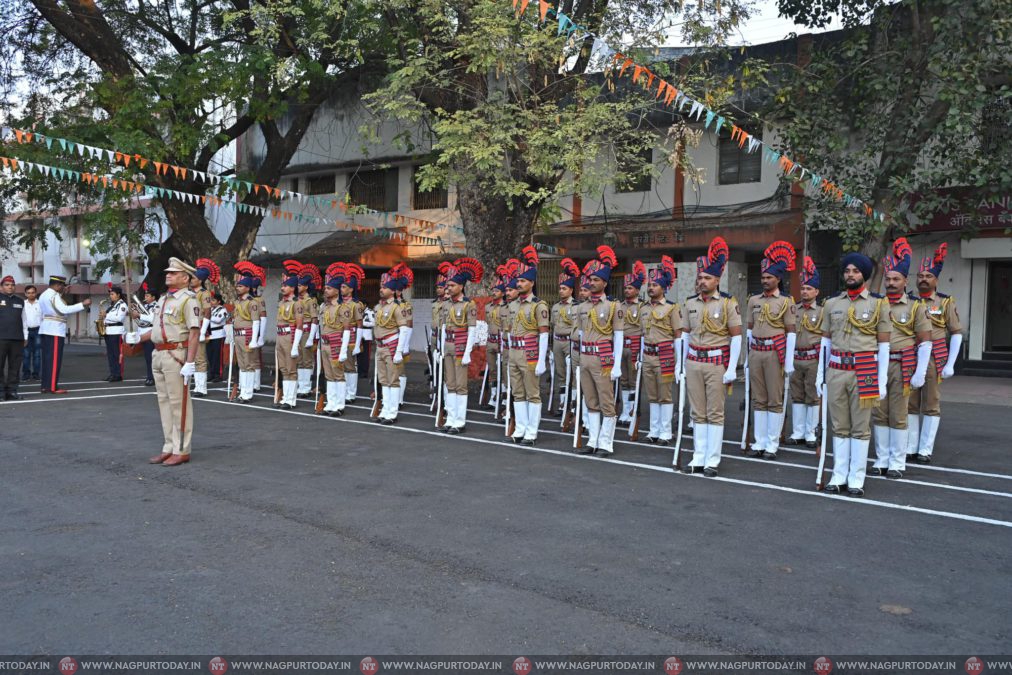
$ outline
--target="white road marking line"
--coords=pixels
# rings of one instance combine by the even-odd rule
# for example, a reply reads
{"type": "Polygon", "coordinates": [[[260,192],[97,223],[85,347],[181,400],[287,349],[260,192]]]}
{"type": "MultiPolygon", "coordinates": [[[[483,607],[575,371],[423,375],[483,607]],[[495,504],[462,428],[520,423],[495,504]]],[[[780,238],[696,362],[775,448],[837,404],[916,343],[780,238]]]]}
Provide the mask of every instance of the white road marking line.
{"type": "MultiPolygon", "coordinates": [[[[857,499],[820,492],[719,476],[707,479],[699,475],[682,474],[672,468],[590,455],[580,455],[564,451],[515,444],[473,437],[461,436],[454,437],[440,432],[386,424],[384,428],[433,436],[446,440],[460,440],[470,443],[499,446],[516,450],[531,451],[563,457],[568,459],[597,461],[671,474],[691,479],[695,478],[773,490],[812,497],[837,500],[850,505],[865,505],[936,516],[971,522],[1012,528],[1012,522],[978,516],[891,503],[870,499],[857,499]]],[[[351,419],[346,417],[334,418],[311,413],[279,409],[205,398],[196,401],[227,405],[309,417],[315,419],[373,426],[379,425],[376,421],[351,419]]]]}
{"type": "Polygon", "coordinates": [[[76,397],[63,395],[54,395],[44,398],[30,400],[12,401],[0,402],[0,410],[4,406],[9,405],[30,404],[46,402],[60,402],[78,400],[87,400],[120,397],[152,395],[157,394],[153,390],[147,392],[125,393],[120,394],[98,395],[76,397]]]}
{"type": "MultiPolygon", "coordinates": [[[[119,390],[134,389],[149,388],[144,385],[131,385],[127,386],[115,386],[91,388],[85,388],[69,390],[73,393],[92,391],[106,391],[119,390]]],[[[24,396],[51,396],[51,394],[40,392],[24,392],[24,396]]]]}
{"type": "MultiPolygon", "coordinates": [[[[99,384],[108,383],[107,379],[99,381],[85,381],[67,382],[59,381],[59,386],[87,384],[99,384]]],[[[21,387],[26,386],[41,387],[41,383],[30,382],[32,383],[22,383],[21,387]]],[[[141,377],[136,379],[124,379],[123,382],[145,382],[141,377]]]]}

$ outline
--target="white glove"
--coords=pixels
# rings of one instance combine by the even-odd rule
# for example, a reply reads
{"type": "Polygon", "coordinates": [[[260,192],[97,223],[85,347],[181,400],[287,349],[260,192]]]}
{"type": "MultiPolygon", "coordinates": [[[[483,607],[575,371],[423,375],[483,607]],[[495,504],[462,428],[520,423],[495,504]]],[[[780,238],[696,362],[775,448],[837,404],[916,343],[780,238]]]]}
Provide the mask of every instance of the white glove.
{"type": "Polygon", "coordinates": [[[549,332],[540,332],[538,338],[538,358],[535,369],[535,375],[539,376],[546,372],[546,355],[548,354],[549,332]]]}
{"type": "Polygon", "coordinates": [[[729,361],[728,366],[723,376],[722,381],[724,385],[733,383],[737,378],[737,367],[741,348],[742,336],[732,336],[730,348],[729,361]]]}
{"type": "Polygon", "coordinates": [[[256,344],[250,346],[259,348],[264,346],[265,342],[267,321],[267,317],[264,316],[259,318],[259,338],[256,344]]]}
{"type": "Polygon", "coordinates": [[[356,356],[361,353],[361,342],[363,338],[363,331],[360,327],[356,332],[356,338],[354,348],[352,354],[356,356]]]}
{"type": "Polygon", "coordinates": [[[536,364],[534,372],[535,376],[540,376],[546,372],[546,365],[543,359],[539,359],[536,364]]]}
{"type": "Polygon", "coordinates": [[[751,329],[746,329],[746,340],[749,347],[752,347],[754,344],[753,333],[751,329]]]}
{"type": "Polygon", "coordinates": [[[188,384],[190,378],[195,372],[195,362],[187,362],[182,366],[180,370],[180,374],[183,378],[185,384],[188,384]]]}
{"type": "Polygon", "coordinates": [[[927,366],[931,356],[932,344],[930,341],[925,341],[918,344],[916,365],[914,373],[912,374],[910,386],[915,389],[924,386],[926,379],[927,366]]]}
{"type": "Polygon", "coordinates": [[[338,361],[344,363],[347,359],[347,348],[350,337],[350,330],[345,329],[342,333],[339,358],[338,357],[338,361]]]}
{"type": "Polygon", "coordinates": [[[788,332],[786,336],[785,358],[784,371],[785,375],[791,375],[795,370],[794,359],[795,353],[797,334],[793,332],[788,332]]]}
{"type": "Polygon", "coordinates": [[[619,331],[615,330],[613,334],[613,346],[614,362],[610,376],[611,381],[618,379],[622,376],[621,360],[624,347],[624,331],[619,331]]]}
{"type": "Polygon", "coordinates": [[[819,355],[819,360],[817,368],[816,382],[815,384],[817,392],[820,397],[824,396],[825,392],[824,381],[824,366],[831,347],[831,342],[829,338],[823,337],[820,342],[819,355]]]}
{"type": "Polygon", "coordinates": [[[401,363],[403,360],[403,351],[402,353],[399,349],[395,351],[393,358],[393,362],[397,364],[401,363]]]}
{"type": "Polygon", "coordinates": [[[398,347],[397,351],[401,353],[403,359],[403,355],[410,353],[410,341],[412,333],[412,328],[407,326],[403,326],[399,328],[398,347]]]}
{"type": "Polygon", "coordinates": [[[878,344],[878,380],[879,400],[884,399],[887,395],[887,389],[889,362],[890,342],[883,342],[878,344]]]}
{"type": "Polygon", "coordinates": [[[461,360],[462,365],[470,365],[471,361],[471,352],[466,350],[462,357],[462,362],[461,360]]]}
{"type": "Polygon", "coordinates": [[[314,332],[311,328],[307,339],[305,347],[308,349],[312,347],[314,343],[314,336],[313,334],[314,332]]]}
{"type": "Polygon", "coordinates": [[[128,344],[137,344],[141,341],[139,335],[135,332],[129,332],[124,335],[124,342],[128,344]]]}
{"type": "Polygon", "coordinates": [[[251,336],[248,345],[244,345],[243,347],[246,351],[250,351],[258,346],[261,334],[260,329],[260,322],[253,322],[251,329],[251,336]]]}
{"type": "Polygon", "coordinates": [[[290,354],[291,358],[297,358],[299,355],[299,347],[301,339],[303,332],[301,329],[297,329],[294,334],[292,348],[290,354]]]}
{"type": "Polygon", "coordinates": [[[947,379],[953,376],[954,372],[954,365],[959,353],[963,337],[961,333],[956,333],[951,336],[950,340],[948,357],[946,363],[943,368],[941,374],[942,379],[947,379]]]}
{"type": "Polygon", "coordinates": [[[231,345],[234,344],[234,328],[232,324],[226,324],[224,328],[225,336],[225,344],[231,345]]]}
{"type": "Polygon", "coordinates": [[[207,337],[207,332],[210,325],[210,320],[207,318],[203,318],[202,321],[199,332],[199,342],[206,342],[208,338],[207,337]]]}
{"type": "Polygon", "coordinates": [[[675,383],[679,384],[684,376],[682,369],[682,351],[684,348],[684,338],[679,337],[673,341],[674,354],[675,358],[675,383]]]}
{"type": "Polygon", "coordinates": [[[462,357],[462,365],[469,365],[471,362],[471,355],[476,339],[476,327],[472,326],[467,328],[467,336],[464,354],[462,357]]]}

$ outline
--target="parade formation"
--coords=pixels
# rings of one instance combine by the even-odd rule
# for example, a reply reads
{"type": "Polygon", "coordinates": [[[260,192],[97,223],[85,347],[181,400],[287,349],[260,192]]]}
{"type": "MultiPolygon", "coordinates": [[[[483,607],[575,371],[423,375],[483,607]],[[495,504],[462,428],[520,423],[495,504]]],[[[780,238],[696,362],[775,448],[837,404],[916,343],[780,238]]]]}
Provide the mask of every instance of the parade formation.
{"type": "MultiPolygon", "coordinates": [[[[671,256],[652,263],[636,260],[622,279],[622,299],[608,297],[606,290],[619,262],[613,250],[603,244],[583,267],[571,258],[561,259],[557,302],[551,307],[537,296],[539,254],[533,245],[496,267],[482,332],[479,304],[465,293],[477,287],[487,275],[480,261],[466,256],[439,264],[426,343],[430,404],[436,428],[450,435],[466,434],[470,394],[469,371],[476,349],[485,348],[485,364],[474,408],[490,407],[513,443],[535,446],[544,413],[570,435],[575,453],[612,456],[616,432],[638,441],[643,410],[646,443],[674,447],[673,465],[686,473],[718,476],[725,439],[725,403],[743,362],[746,411],[740,446],[748,457],[775,461],[782,446],[806,446],[820,453],[819,489],[862,496],[871,442],[876,450],[872,474],[901,479],[908,460],[930,463],[939,421],[939,384],[952,373],[962,334],[954,299],[936,291],[946,247],[920,263],[916,293],[906,290],[913,254],[905,238],[897,239],[883,264],[886,296],[868,289],[875,263],[860,253],[849,253],[840,260],[845,290],[819,303],[821,277],[810,257],[802,260],[800,303],[783,291],[784,279],[797,266],[797,251],[785,240],[770,243],[761,262],[761,292],[746,299],[744,317],[737,298],[718,290],[731,252],[722,237],[715,237],[697,262],[696,293],[677,303],[667,297],[678,275],[671,256]],[[691,434],[691,459],[683,466],[681,456],[686,416],[691,434]],[[831,479],[822,485],[822,467],[831,446],[833,458],[831,479]]],[[[396,424],[403,403],[414,318],[403,292],[412,286],[415,274],[402,262],[381,275],[378,304],[370,311],[357,296],[367,275],[355,262],[333,262],[322,275],[316,266],[286,259],[277,311],[274,407],[294,411],[300,399],[313,399],[316,414],[340,417],[357,395],[358,359],[368,329],[374,342],[371,418],[384,425],[396,424]]],[[[133,308],[142,332],[128,334],[125,342],[151,341],[155,349],[154,370],[165,437],[162,454],[151,461],[171,466],[188,461],[192,428],[188,378],[194,376],[193,396],[207,396],[206,339],[219,329],[229,346],[227,399],[248,404],[259,389],[267,311],[258,291],[267,283],[266,270],[246,260],[234,265],[235,304],[226,324],[224,310],[211,317],[218,303],[206,285],[223,283],[215,262],[201,258],[193,268],[174,258],[166,273],[170,291],[160,299],[133,308]]]]}

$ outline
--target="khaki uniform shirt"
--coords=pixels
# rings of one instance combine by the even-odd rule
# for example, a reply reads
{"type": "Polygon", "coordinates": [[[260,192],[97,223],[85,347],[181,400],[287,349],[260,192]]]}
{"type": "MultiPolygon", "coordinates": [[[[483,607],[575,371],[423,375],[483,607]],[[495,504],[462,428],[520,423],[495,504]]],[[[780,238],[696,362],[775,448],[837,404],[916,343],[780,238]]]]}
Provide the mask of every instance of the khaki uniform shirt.
{"type": "Polygon", "coordinates": [[[343,330],[350,330],[352,326],[349,322],[349,318],[351,314],[347,309],[346,304],[336,301],[333,303],[326,301],[319,305],[319,318],[321,335],[343,334],[343,330]]]}
{"type": "Polygon", "coordinates": [[[541,328],[550,328],[550,313],[547,304],[532,293],[525,299],[521,296],[511,304],[509,316],[509,333],[514,339],[539,334],[541,328]]]}
{"type": "Polygon", "coordinates": [[[763,293],[749,297],[746,314],[753,337],[759,339],[767,339],[782,335],[796,330],[796,308],[793,298],[781,294],[779,289],[775,289],[769,296],[763,293]]]}
{"type": "Polygon", "coordinates": [[[926,304],[918,300],[914,300],[904,293],[895,303],[889,302],[888,306],[892,327],[890,346],[891,351],[899,351],[915,345],[917,333],[931,331],[931,326],[926,309],[926,304]]]}
{"type": "Polygon", "coordinates": [[[293,330],[303,329],[304,309],[302,301],[294,297],[279,300],[277,322],[277,327],[291,326],[293,330]]]}
{"type": "Polygon", "coordinates": [[[947,338],[950,333],[962,333],[962,329],[954,297],[936,292],[926,298],[919,298],[926,304],[926,313],[932,325],[932,333],[931,337],[933,341],[947,338]]]}
{"type": "Polygon", "coordinates": [[[654,345],[675,340],[682,328],[682,320],[680,308],[677,304],[669,302],[662,297],[660,301],[656,303],[652,301],[642,306],[642,327],[645,343],[654,345]]]}
{"type": "Polygon", "coordinates": [[[576,326],[576,304],[572,298],[564,301],[560,300],[551,307],[551,329],[554,334],[562,336],[571,336],[576,326]]]}
{"type": "Polygon", "coordinates": [[[700,348],[724,347],[730,345],[731,339],[728,329],[742,326],[739,304],[735,298],[725,293],[716,293],[708,298],[701,294],[692,296],[686,300],[683,311],[683,330],[689,332],[689,343],[700,348]]]}
{"type": "Polygon", "coordinates": [[[824,310],[814,301],[809,307],[803,303],[797,303],[795,309],[798,323],[797,330],[796,349],[805,350],[819,347],[823,331],[823,318],[824,310]]]}
{"type": "Polygon", "coordinates": [[[233,314],[233,322],[235,328],[250,328],[256,322],[258,322],[261,314],[260,299],[247,294],[244,298],[237,300],[233,314]]]}
{"type": "Polygon", "coordinates": [[[603,295],[596,301],[593,297],[577,306],[577,326],[582,332],[582,341],[589,343],[611,340],[615,331],[625,331],[625,311],[622,303],[608,299],[603,295]]]}
{"type": "Polygon", "coordinates": [[[151,341],[156,344],[163,344],[167,342],[183,342],[188,340],[190,329],[200,328],[202,318],[200,302],[192,291],[185,289],[174,292],[166,292],[158,301],[155,308],[153,319],[153,326],[150,336],[151,341]]]}
{"type": "Polygon", "coordinates": [[[624,337],[633,337],[642,335],[643,331],[641,323],[641,313],[645,305],[638,300],[632,303],[625,301],[621,303],[624,314],[624,337]]]}
{"type": "Polygon", "coordinates": [[[488,335],[491,336],[499,335],[501,332],[501,317],[504,303],[500,302],[490,302],[486,307],[486,322],[488,326],[488,335]]]}
{"type": "Polygon", "coordinates": [[[315,297],[307,293],[304,297],[300,298],[300,302],[302,303],[305,320],[307,324],[316,323],[318,319],[319,309],[319,303],[315,297]]]}
{"type": "Polygon", "coordinates": [[[845,291],[827,300],[824,309],[824,329],[831,335],[832,349],[844,352],[869,352],[878,350],[877,333],[891,334],[892,328],[888,303],[885,299],[870,293],[866,287],[854,300],[850,299],[849,294],[845,291]],[[862,324],[865,330],[861,330],[856,324],[862,324]]]}
{"type": "MultiPolygon", "coordinates": [[[[376,315],[374,331],[374,336],[377,341],[388,337],[392,334],[398,332],[400,327],[406,326],[410,323],[412,316],[411,304],[407,302],[399,302],[392,299],[380,301],[374,309],[376,315]]],[[[403,352],[403,344],[398,347],[403,352]]]]}

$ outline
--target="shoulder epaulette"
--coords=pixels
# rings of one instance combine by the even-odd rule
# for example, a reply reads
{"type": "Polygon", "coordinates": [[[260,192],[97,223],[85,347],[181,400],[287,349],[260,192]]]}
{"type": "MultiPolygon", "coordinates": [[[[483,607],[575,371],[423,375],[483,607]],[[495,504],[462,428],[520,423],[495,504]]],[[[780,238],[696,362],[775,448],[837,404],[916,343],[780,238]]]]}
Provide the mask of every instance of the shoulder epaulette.
{"type": "Polygon", "coordinates": [[[944,293],[936,291],[937,296],[941,298],[946,298],[950,297],[950,296],[944,293]]]}
{"type": "Polygon", "coordinates": [[[698,298],[699,293],[688,296],[686,299],[686,301],[697,298],[698,298]]]}
{"type": "Polygon", "coordinates": [[[729,299],[733,297],[731,294],[721,291],[720,292],[720,296],[724,298],[728,298],[729,299]]]}
{"type": "Polygon", "coordinates": [[[920,300],[921,299],[919,295],[918,295],[913,291],[911,291],[907,294],[910,299],[916,300],[920,300]]]}
{"type": "Polygon", "coordinates": [[[880,299],[884,298],[884,296],[880,294],[876,293],[870,292],[870,296],[875,298],[880,299]]]}
{"type": "Polygon", "coordinates": [[[196,295],[193,291],[189,289],[185,289],[184,291],[184,295],[186,295],[189,297],[196,297],[196,295]]]}

